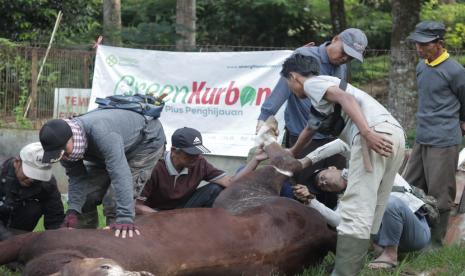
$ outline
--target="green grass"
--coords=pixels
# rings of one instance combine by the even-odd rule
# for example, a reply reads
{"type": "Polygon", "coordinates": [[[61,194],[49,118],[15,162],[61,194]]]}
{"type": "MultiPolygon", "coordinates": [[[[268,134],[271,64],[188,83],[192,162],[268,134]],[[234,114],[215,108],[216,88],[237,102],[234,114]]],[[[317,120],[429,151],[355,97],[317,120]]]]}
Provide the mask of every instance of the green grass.
{"type": "MultiPolygon", "coordinates": [[[[465,260],[464,256],[465,252],[465,246],[463,245],[444,246],[443,248],[427,252],[417,252],[408,254],[401,256],[401,260],[397,268],[389,271],[387,270],[371,270],[365,266],[360,275],[367,276],[403,275],[419,275],[424,272],[430,272],[428,275],[441,276],[452,276],[465,275],[465,260]]],[[[322,265],[305,270],[302,276],[325,276],[330,274],[331,266],[334,261],[334,254],[329,254],[324,260],[322,265]]]]}

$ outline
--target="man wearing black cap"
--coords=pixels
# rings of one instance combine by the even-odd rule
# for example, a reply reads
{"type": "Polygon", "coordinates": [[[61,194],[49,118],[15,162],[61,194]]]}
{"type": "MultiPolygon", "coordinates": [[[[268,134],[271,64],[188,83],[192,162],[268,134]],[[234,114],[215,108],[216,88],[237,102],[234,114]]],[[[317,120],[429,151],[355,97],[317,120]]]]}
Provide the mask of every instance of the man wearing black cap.
{"type": "Polygon", "coordinates": [[[434,21],[423,21],[416,25],[415,29],[407,38],[415,42],[417,51],[421,59],[418,64],[416,69],[418,93],[419,94],[415,143],[407,167],[405,178],[409,183],[422,189],[428,194],[437,198],[441,215],[439,224],[432,227],[432,243],[436,246],[441,245],[447,229],[449,215],[455,196],[456,188],[455,171],[458,160],[459,146],[462,140],[465,117],[465,69],[457,62],[451,58],[444,46],[445,25],[434,21]]]}
{"type": "MultiPolygon", "coordinates": [[[[317,58],[319,62],[319,68],[320,74],[334,76],[347,81],[347,63],[354,59],[363,63],[363,55],[368,43],[367,37],[362,30],[355,28],[348,28],[328,41],[318,46],[306,45],[295,50],[293,54],[300,54],[317,58]]],[[[304,129],[309,118],[309,113],[312,105],[309,99],[300,99],[291,92],[289,87],[285,78],[281,77],[270,95],[262,105],[256,129],[257,132],[269,116],[275,115],[284,103],[287,101],[285,113],[285,146],[289,148],[293,146],[302,130],[304,129]]],[[[345,165],[345,159],[341,156],[337,155],[312,166],[297,174],[296,178],[302,183],[308,182],[307,181],[314,170],[331,166],[335,166],[342,169],[345,165]]],[[[317,133],[311,143],[296,157],[300,157],[304,156],[315,149],[335,139],[333,136],[317,133]]],[[[328,204],[335,206],[336,202],[336,198],[329,194],[326,195],[328,204]]]]}
{"type": "MultiPolygon", "coordinates": [[[[45,152],[42,162],[55,162],[60,160],[69,178],[68,209],[65,219],[64,226],[73,228],[78,226],[78,216],[82,227],[83,221],[95,217],[97,205],[101,204],[102,200],[110,185],[114,191],[116,206],[116,222],[111,224],[110,228],[115,230],[115,236],[132,237],[134,232],[139,233],[134,225],[135,209],[135,199],[141,192],[155,164],[162,154],[165,142],[165,136],[161,124],[157,119],[149,118],[132,111],[120,109],[103,109],[89,112],[81,116],[68,120],[56,119],[48,121],[41,129],[39,134],[41,143],[45,152]]],[[[96,227],[96,225],[83,225],[83,227],[96,227]]]]}
{"type": "Polygon", "coordinates": [[[159,161],[153,170],[151,177],[147,182],[142,193],[137,202],[136,209],[140,214],[154,212],[157,210],[166,210],[180,208],[211,207],[215,199],[218,195],[230,182],[231,178],[223,171],[216,168],[209,163],[202,155],[210,152],[202,143],[202,137],[199,131],[192,128],[185,127],[176,130],[172,136],[172,145],[170,151],[165,152],[164,158],[159,161]],[[198,187],[201,181],[211,182],[199,188],[198,187]]]}

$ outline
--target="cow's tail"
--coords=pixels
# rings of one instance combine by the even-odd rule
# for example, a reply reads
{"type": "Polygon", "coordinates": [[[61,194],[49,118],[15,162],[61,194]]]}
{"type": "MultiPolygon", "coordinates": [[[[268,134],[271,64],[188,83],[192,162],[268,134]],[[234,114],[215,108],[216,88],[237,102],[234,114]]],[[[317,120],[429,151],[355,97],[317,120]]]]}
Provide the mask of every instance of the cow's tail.
{"type": "Polygon", "coordinates": [[[1,242],[0,243],[0,266],[18,260],[19,254],[24,245],[30,243],[38,237],[42,233],[36,232],[33,232],[15,236],[1,242]]]}

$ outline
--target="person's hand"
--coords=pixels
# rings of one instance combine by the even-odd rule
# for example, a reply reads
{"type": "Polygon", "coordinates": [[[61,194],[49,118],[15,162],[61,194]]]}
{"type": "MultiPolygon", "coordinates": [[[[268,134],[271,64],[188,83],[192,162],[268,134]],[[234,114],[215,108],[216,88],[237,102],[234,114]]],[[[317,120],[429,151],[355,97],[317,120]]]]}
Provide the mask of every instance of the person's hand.
{"type": "Polygon", "coordinates": [[[369,131],[362,136],[366,139],[367,146],[379,154],[385,157],[389,157],[391,155],[392,151],[392,147],[393,143],[388,139],[385,138],[385,136],[378,133],[370,129],[369,130],[369,131]]]}
{"type": "Polygon", "coordinates": [[[257,162],[260,162],[264,160],[268,159],[268,155],[266,153],[263,149],[264,148],[257,148],[257,149],[256,153],[254,157],[257,162]]]}
{"type": "Polygon", "coordinates": [[[115,231],[115,237],[119,237],[121,234],[121,238],[125,239],[128,235],[129,238],[132,238],[134,236],[134,232],[136,235],[140,235],[140,231],[137,228],[133,223],[113,223],[115,224],[111,224],[109,228],[115,231]]]}
{"type": "Polygon", "coordinates": [[[65,217],[63,222],[60,227],[63,228],[76,228],[78,224],[78,212],[74,210],[68,210],[65,217]]]}
{"type": "Polygon", "coordinates": [[[315,42],[310,42],[306,44],[302,47],[311,47],[315,46],[315,42]]]}
{"type": "Polygon", "coordinates": [[[298,200],[305,203],[306,204],[308,204],[310,200],[314,199],[314,195],[309,192],[308,188],[304,185],[300,184],[296,184],[296,185],[292,187],[293,189],[294,194],[298,200]]]}

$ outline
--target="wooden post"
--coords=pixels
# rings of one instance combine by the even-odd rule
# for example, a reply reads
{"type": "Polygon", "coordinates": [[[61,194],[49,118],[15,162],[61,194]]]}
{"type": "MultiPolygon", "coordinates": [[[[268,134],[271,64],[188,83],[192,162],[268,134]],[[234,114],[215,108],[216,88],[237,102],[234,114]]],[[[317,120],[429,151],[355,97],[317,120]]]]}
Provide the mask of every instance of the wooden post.
{"type": "Polygon", "coordinates": [[[32,59],[31,70],[31,90],[30,101],[32,106],[31,107],[31,119],[36,119],[37,117],[37,103],[36,103],[38,87],[38,49],[36,48],[32,48],[31,61],[32,59]]]}
{"type": "Polygon", "coordinates": [[[89,58],[87,53],[84,54],[83,71],[83,86],[84,88],[88,88],[89,86],[89,58]]]}

